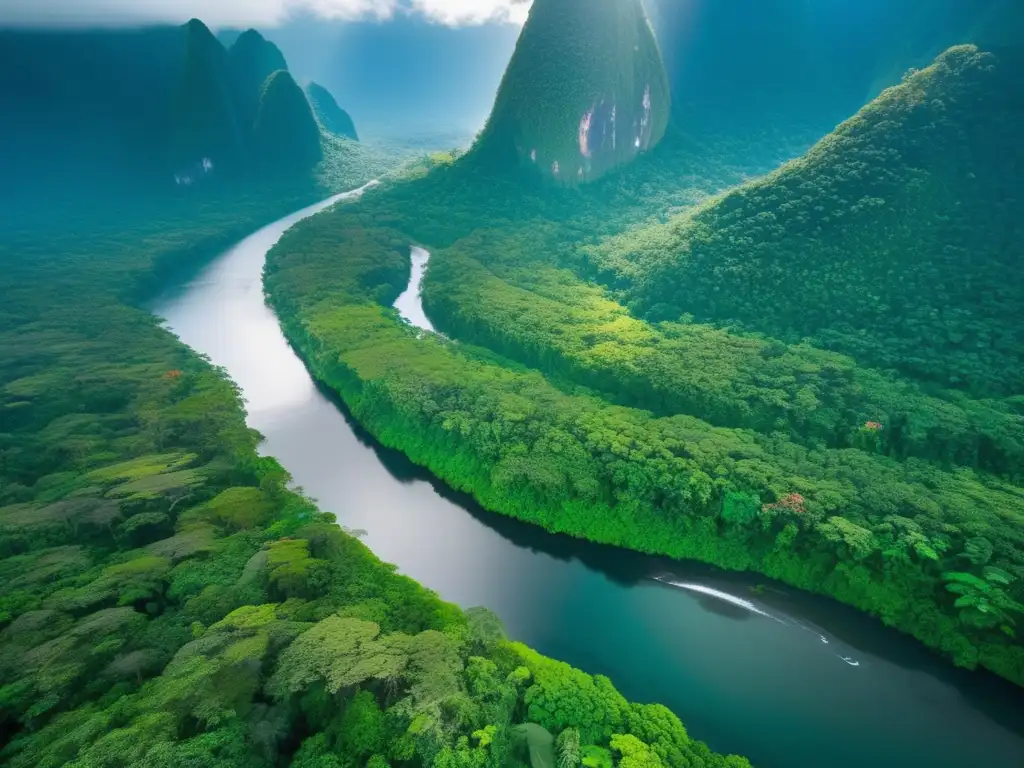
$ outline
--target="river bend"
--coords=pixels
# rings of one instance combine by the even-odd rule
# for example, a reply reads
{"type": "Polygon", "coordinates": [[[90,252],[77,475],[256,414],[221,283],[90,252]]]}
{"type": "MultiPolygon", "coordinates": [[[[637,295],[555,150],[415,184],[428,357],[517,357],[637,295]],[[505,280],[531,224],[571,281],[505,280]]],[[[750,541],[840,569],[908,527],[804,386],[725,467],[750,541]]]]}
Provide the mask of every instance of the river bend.
{"type": "MultiPolygon", "coordinates": [[[[367,436],[332,398],[318,388],[284,338],[275,317],[264,302],[261,276],[266,254],[290,226],[339,200],[338,196],[269,225],[224,252],[194,278],[159,297],[152,308],[183,341],[228,371],[246,398],[249,424],[266,436],[260,451],[278,458],[304,490],[349,529],[366,530],[365,541],[381,558],[463,607],[486,605],[502,618],[511,637],[590,672],[608,674],[628,699],[663,702],[679,715],[693,735],[720,751],[746,754],[759,768],[970,768],[1021,768],[1024,764],[1024,694],[993,676],[957,671],[913,641],[844,606],[752,576],[723,573],[697,564],[674,563],[577,541],[483,511],[367,436]]],[[[396,306],[412,324],[431,328],[418,299],[427,253],[415,248],[410,288],[396,306]]]]}

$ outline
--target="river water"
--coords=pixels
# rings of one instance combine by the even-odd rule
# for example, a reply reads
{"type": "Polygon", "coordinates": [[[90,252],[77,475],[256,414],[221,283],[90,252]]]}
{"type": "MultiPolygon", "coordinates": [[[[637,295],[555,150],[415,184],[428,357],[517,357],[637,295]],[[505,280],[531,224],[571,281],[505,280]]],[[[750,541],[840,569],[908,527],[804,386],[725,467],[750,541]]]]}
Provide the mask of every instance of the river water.
{"type": "MultiPolygon", "coordinates": [[[[304,490],[348,528],[366,530],[364,541],[384,560],[463,607],[485,605],[501,616],[510,636],[587,671],[609,675],[628,699],[663,702],[680,716],[692,736],[707,741],[715,750],[745,754],[760,768],[1021,768],[1024,764],[1024,694],[993,676],[957,671],[913,641],[848,608],[754,576],[724,573],[701,565],[666,561],[568,539],[479,509],[471,500],[451,492],[397,453],[380,447],[354,423],[335,400],[317,387],[283,337],[273,313],[264,305],[261,274],[266,254],[287,227],[329,205],[325,201],[260,230],[221,255],[193,279],[160,297],[152,308],[183,341],[229,372],[246,397],[250,425],[266,436],[261,450],[278,458],[304,490]]],[[[414,324],[429,327],[417,295],[428,254],[417,248],[410,288],[398,309],[414,324]]]]}

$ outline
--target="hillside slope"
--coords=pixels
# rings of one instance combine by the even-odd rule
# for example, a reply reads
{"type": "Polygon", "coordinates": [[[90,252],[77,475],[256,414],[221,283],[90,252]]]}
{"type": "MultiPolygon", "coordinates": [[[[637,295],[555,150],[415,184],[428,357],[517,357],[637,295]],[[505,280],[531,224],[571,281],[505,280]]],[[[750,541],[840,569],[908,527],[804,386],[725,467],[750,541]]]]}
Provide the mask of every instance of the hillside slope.
{"type": "Polygon", "coordinates": [[[247,127],[252,127],[258,113],[263,86],[269,77],[275,72],[288,69],[286,61],[280,50],[256,31],[250,29],[239,36],[228,50],[227,60],[233,94],[240,121],[247,127]]]}
{"type": "Polygon", "coordinates": [[[320,129],[305,95],[288,72],[281,70],[270,76],[264,85],[259,110],[253,130],[253,145],[259,161],[266,168],[284,170],[300,168],[312,168],[322,157],[320,129]]]}
{"type": "Polygon", "coordinates": [[[591,181],[660,143],[668,123],[670,104],[668,81],[655,37],[639,0],[536,0],[496,97],[496,104],[477,148],[480,153],[494,155],[507,164],[535,165],[543,175],[568,185],[591,181]]]}
{"type": "Polygon", "coordinates": [[[307,98],[319,123],[324,130],[343,137],[358,141],[358,134],[354,122],[349,114],[339,106],[333,95],[326,88],[314,82],[310,82],[305,89],[307,98]]]}
{"type": "Polygon", "coordinates": [[[846,353],[865,363],[984,396],[1011,396],[1024,388],[1024,265],[1021,258],[1024,150],[1018,138],[1024,95],[1015,84],[1020,62],[1005,53],[990,55],[968,45],[950,49],[930,67],[888,90],[799,159],[668,223],[631,232],[592,250],[596,268],[627,284],[632,310],[656,321],[686,316],[766,333],[791,342],[807,337],[822,346],[846,353]]]}
{"type": "Polygon", "coordinates": [[[233,102],[226,52],[207,27],[199,20],[192,20],[185,26],[186,48],[184,67],[173,109],[172,161],[175,168],[202,163],[205,158],[213,162],[215,166],[239,167],[246,153],[244,132],[233,102]]]}

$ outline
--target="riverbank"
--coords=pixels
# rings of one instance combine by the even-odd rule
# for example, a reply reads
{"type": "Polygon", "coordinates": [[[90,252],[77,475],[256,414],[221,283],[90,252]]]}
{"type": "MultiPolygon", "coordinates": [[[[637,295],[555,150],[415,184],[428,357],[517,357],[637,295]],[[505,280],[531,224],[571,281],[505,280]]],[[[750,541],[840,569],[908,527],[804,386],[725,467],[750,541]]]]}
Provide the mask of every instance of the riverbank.
{"type": "MultiPolygon", "coordinates": [[[[465,613],[382,562],[305,497],[288,488],[289,474],[273,459],[256,455],[259,436],[245,424],[242,395],[224,372],[183,345],[147,313],[123,302],[147,286],[155,265],[172,264],[193,269],[246,220],[254,231],[289,201],[271,196],[183,211],[182,217],[126,222],[103,233],[14,239],[3,250],[0,400],[4,421],[0,444],[0,666],[5,685],[0,711],[3,758],[13,766],[58,766],[72,761],[164,765],[183,762],[259,766],[318,759],[333,752],[358,761],[502,763],[514,749],[510,727],[525,717],[557,732],[578,726],[583,749],[610,762],[612,747],[663,755],[670,765],[700,759],[713,766],[744,766],[747,761],[713,754],[662,707],[631,705],[608,684],[503,640],[500,628],[486,612],[465,613]],[[346,655],[334,644],[347,637],[367,658],[386,650],[393,666],[337,682],[346,655]],[[555,695],[588,715],[557,718],[527,703],[555,695]],[[372,725],[362,741],[348,739],[353,718],[372,725]],[[634,734],[635,741],[611,743],[614,734],[634,734]],[[310,654],[325,666],[303,667],[310,654]]],[[[277,234],[265,227],[256,233],[270,247],[277,234]]]]}
{"type": "MultiPolygon", "coordinates": [[[[465,607],[486,604],[498,614],[512,636],[544,654],[614,680],[628,699],[663,702],[687,724],[688,731],[717,750],[740,752],[765,768],[812,768],[824,761],[835,768],[898,767],[922,759],[937,768],[960,768],[984,747],[993,764],[1013,766],[1024,753],[1024,736],[1011,714],[1021,705],[1020,691],[992,676],[955,670],[910,639],[832,601],[797,592],[753,575],[729,574],[694,563],[668,562],[545,532],[541,527],[487,512],[366,434],[329,389],[317,387],[283,335],[260,290],[266,243],[258,237],[228,252],[186,286],[161,299],[154,309],[185,342],[227,370],[247,399],[248,423],[266,437],[261,450],[278,458],[298,483],[382,558],[443,597],[465,607]],[[659,576],[687,587],[658,582],[659,576]]],[[[406,286],[412,306],[417,278],[411,273],[406,286]]]]}
{"type": "MultiPolygon", "coordinates": [[[[442,169],[424,181],[391,185],[353,208],[314,219],[287,236],[268,260],[267,289],[287,334],[320,380],[335,390],[374,436],[492,510],[592,541],[765,574],[794,586],[834,597],[882,619],[967,667],[983,666],[1019,684],[1024,680],[1024,652],[1012,635],[960,621],[944,582],[962,563],[953,539],[978,530],[971,515],[979,501],[1010,516],[1021,505],[1014,486],[1000,480],[911,459],[902,462],[866,449],[802,445],[774,432],[717,426],[687,414],[661,415],[610,403],[569,376],[549,376],[502,356],[502,350],[479,348],[456,326],[456,347],[430,336],[420,339],[388,309],[408,283],[410,268],[408,242],[430,243],[430,232],[444,245],[431,247],[433,269],[443,269],[460,231],[473,231],[472,209],[482,215],[481,235],[466,236],[466,242],[556,227],[532,216],[533,197],[517,202],[515,185],[503,180],[487,185],[471,168],[442,169]],[[888,499],[903,499],[920,521],[892,522],[888,499]],[[499,200],[523,220],[493,219],[499,200]],[[440,225],[432,214],[435,200],[443,200],[450,216],[440,225]],[[478,203],[470,189],[480,188],[492,197],[478,203]],[[863,526],[886,524],[885,537],[863,526]],[[403,206],[428,205],[422,214],[403,206]]],[[[593,347],[630,377],[628,338],[593,347]]],[[[581,220],[566,212],[558,226],[572,233],[597,216],[595,199],[579,197],[574,206],[587,212],[581,220]]],[[[536,338],[530,358],[556,362],[558,354],[536,338]]],[[[583,291],[564,274],[558,283],[539,285],[537,294],[556,289],[583,291]]],[[[520,281],[542,272],[542,265],[514,273],[520,281]]],[[[514,271],[502,262],[495,272],[514,271]]],[[[478,308],[490,306],[480,294],[478,308]]]]}

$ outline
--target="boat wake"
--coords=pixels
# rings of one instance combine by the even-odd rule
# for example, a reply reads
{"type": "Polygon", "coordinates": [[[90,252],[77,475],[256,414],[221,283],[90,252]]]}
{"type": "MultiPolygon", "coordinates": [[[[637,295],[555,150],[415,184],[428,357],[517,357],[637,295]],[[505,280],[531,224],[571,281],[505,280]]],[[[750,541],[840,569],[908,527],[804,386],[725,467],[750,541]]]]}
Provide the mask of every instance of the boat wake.
{"type": "MultiPolygon", "coordinates": [[[[706,585],[676,580],[671,574],[662,574],[653,577],[655,581],[680,589],[714,598],[746,610],[753,614],[769,619],[785,626],[811,633],[817,637],[823,645],[831,645],[830,639],[818,630],[791,618],[782,616],[778,616],[763,609],[752,601],[706,585]]],[[[836,653],[836,657],[850,666],[856,667],[860,666],[860,662],[852,657],[836,653]]]]}

